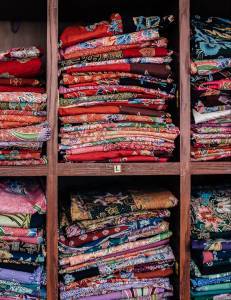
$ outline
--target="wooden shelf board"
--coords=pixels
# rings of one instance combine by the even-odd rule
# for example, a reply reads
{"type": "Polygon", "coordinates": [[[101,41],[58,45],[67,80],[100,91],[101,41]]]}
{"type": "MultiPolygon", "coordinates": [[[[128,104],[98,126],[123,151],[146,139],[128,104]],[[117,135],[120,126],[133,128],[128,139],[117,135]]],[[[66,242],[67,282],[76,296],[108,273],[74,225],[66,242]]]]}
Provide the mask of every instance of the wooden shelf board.
{"type": "Polygon", "coordinates": [[[48,166],[13,166],[5,167],[1,166],[0,169],[0,176],[44,176],[48,175],[48,166]]]}
{"type": "Polygon", "coordinates": [[[61,176],[107,176],[130,175],[180,175],[180,164],[177,162],[171,162],[169,163],[126,163],[122,164],[108,163],[77,163],[73,164],[67,163],[58,163],[58,175],[61,176]]]}
{"type": "Polygon", "coordinates": [[[194,175],[200,175],[206,174],[204,175],[221,174],[231,174],[231,162],[191,162],[191,174],[194,175]]]}

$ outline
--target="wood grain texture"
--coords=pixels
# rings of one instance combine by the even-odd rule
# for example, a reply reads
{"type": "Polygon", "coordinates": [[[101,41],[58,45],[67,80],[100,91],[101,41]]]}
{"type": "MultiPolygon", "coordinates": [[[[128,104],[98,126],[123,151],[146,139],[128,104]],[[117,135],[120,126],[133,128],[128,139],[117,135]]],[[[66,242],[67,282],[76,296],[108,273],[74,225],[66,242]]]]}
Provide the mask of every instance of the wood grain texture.
{"type": "Polygon", "coordinates": [[[46,166],[10,166],[8,167],[0,166],[0,176],[46,176],[48,173],[48,167],[46,166]]]}
{"type": "Polygon", "coordinates": [[[179,20],[180,42],[180,129],[181,133],[180,138],[180,212],[180,272],[180,300],[190,300],[190,207],[191,185],[190,162],[190,0],[179,0],[179,20]]]}
{"type": "Polygon", "coordinates": [[[47,299],[50,300],[58,299],[58,191],[57,168],[57,100],[58,94],[57,90],[58,70],[57,42],[58,38],[58,5],[57,0],[47,0],[47,15],[47,81],[48,103],[48,118],[52,131],[52,135],[51,139],[48,143],[47,152],[48,150],[48,164],[47,191],[48,208],[47,211],[47,299]]]}
{"type": "Polygon", "coordinates": [[[58,175],[61,176],[109,176],[132,175],[180,175],[180,164],[176,162],[174,163],[154,163],[150,164],[146,163],[126,163],[122,164],[110,163],[79,163],[75,164],[67,163],[58,163],[58,175]]]}
{"type": "Polygon", "coordinates": [[[191,162],[191,174],[194,175],[202,175],[223,174],[231,174],[231,162],[227,162],[223,161],[225,162],[191,162]]]}

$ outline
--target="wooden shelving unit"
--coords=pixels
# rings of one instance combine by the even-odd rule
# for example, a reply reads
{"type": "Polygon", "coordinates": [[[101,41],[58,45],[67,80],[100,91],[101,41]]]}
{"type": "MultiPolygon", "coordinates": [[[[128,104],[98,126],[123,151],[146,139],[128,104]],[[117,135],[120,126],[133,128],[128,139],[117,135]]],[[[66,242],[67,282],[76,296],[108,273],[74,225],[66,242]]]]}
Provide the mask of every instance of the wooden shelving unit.
{"type": "MultiPolygon", "coordinates": [[[[21,47],[23,41],[27,45],[37,39],[36,46],[42,40],[46,49],[48,105],[48,117],[52,130],[52,137],[47,146],[48,165],[40,167],[0,167],[0,176],[46,176],[48,205],[47,218],[47,284],[48,300],[58,299],[58,185],[58,178],[64,176],[79,176],[83,177],[92,176],[138,176],[147,175],[152,176],[171,175],[179,177],[180,203],[180,213],[178,221],[180,225],[179,238],[179,300],[190,300],[190,276],[189,272],[190,252],[190,209],[191,175],[231,174],[231,162],[190,162],[190,0],[165,0],[153,2],[153,11],[149,14],[157,14],[156,9],[159,4],[167,9],[166,15],[174,7],[173,14],[177,14],[179,48],[179,84],[180,106],[179,110],[181,135],[179,149],[180,157],[179,161],[160,164],[156,163],[135,163],[121,164],[99,163],[64,164],[58,162],[58,156],[57,152],[58,146],[58,117],[57,113],[58,95],[58,71],[57,66],[58,58],[57,54],[58,50],[57,46],[59,25],[59,18],[58,9],[60,4],[62,11],[65,6],[70,5],[70,22],[74,21],[75,15],[79,17],[84,14],[84,10],[73,11],[73,7],[80,5],[77,1],[69,0],[49,0],[45,1],[35,0],[35,7],[40,7],[39,3],[48,9],[40,19],[38,14],[43,12],[42,8],[36,13],[30,14],[30,10],[25,9],[30,1],[22,0],[18,8],[21,19],[31,23],[26,25],[35,24],[35,34],[31,39],[21,38],[20,32],[13,37],[6,38],[6,32],[0,30],[0,48],[7,46],[16,46],[18,38],[21,47]],[[45,32],[37,32],[37,17],[46,29],[45,32]],[[9,44],[13,41],[13,45],[9,44]]],[[[227,9],[226,13],[230,12],[231,4],[229,0],[221,0],[224,5],[219,5],[219,11],[212,7],[207,0],[192,0],[195,11],[202,1],[207,3],[209,8],[207,12],[208,15],[221,13],[227,9]]],[[[17,17],[12,3],[3,5],[0,21],[14,21],[17,17]]],[[[120,1],[108,0],[111,4],[111,9],[117,11],[119,4],[123,2],[123,9],[129,8],[131,4],[127,1],[120,1]]],[[[86,15],[95,13],[94,6],[91,11],[87,11],[86,15]]],[[[100,6],[104,1],[100,0],[96,3],[100,6]]],[[[104,14],[102,10],[99,14],[102,18],[104,14]]],[[[27,30],[23,30],[22,35],[27,34],[27,30]]],[[[135,1],[132,6],[137,5],[135,1]]],[[[86,2],[83,6],[87,8],[86,2]]],[[[92,4],[96,2],[92,0],[92,4]]]]}

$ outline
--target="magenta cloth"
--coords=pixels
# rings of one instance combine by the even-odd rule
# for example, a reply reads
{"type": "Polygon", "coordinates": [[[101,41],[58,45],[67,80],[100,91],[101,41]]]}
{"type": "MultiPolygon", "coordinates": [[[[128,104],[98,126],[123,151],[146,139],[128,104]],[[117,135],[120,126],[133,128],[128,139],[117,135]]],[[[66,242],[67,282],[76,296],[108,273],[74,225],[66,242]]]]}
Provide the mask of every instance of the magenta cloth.
{"type": "Polygon", "coordinates": [[[3,214],[21,214],[19,213],[33,214],[37,212],[41,213],[45,213],[46,209],[46,198],[40,186],[36,181],[32,180],[29,181],[21,179],[18,180],[4,179],[0,181],[0,213],[3,214]]]}

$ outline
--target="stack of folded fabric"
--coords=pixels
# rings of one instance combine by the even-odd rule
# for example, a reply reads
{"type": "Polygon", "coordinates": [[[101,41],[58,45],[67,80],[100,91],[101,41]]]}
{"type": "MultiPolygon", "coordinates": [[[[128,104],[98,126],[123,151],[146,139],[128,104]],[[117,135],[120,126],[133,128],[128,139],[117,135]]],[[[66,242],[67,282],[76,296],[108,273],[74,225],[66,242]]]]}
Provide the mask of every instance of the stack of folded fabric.
{"type": "Polygon", "coordinates": [[[174,142],[179,133],[178,129],[172,122],[171,114],[167,110],[169,101],[175,97],[176,87],[171,76],[171,69],[170,64],[173,52],[167,49],[168,41],[165,36],[169,24],[173,22],[173,16],[161,17],[122,17],[118,13],[112,14],[110,22],[104,21],[87,26],[74,25],[66,28],[60,36],[60,88],[59,113],[61,125],[60,132],[60,143],[59,148],[62,161],[77,162],[89,161],[130,162],[150,161],[155,162],[166,162],[171,157],[175,147],[174,142]]]}
{"type": "Polygon", "coordinates": [[[43,82],[37,77],[41,75],[42,67],[42,51],[36,47],[28,48],[13,48],[6,51],[0,51],[0,165],[38,165],[46,163],[46,159],[42,154],[42,144],[50,138],[50,129],[47,122],[46,106],[47,98],[43,82]]]}
{"type": "Polygon", "coordinates": [[[226,186],[220,186],[214,187],[210,186],[206,187],[198,187],[193,190],[192,203],[192,243],[191,290],[192,298],[200,300],[213,300],[217,299],[226,300],[231,299],[231,213],[231,188],[226,186]]]}
{"type": "Polygon", "coordinates": [[[212,160],[227,159],[231,157],[231,19],[225,19],[216,17],[204,18],[206,17],[195,16],[192,20],[192,62],[191,69],[192,97],[193,115],[195,124],[192,125],[192,148],[191,155],[193,160],[198,161],[205,161],[212,160]]]}
{"type": "Polygon", "coordinates": [[[1,179],[0,182],[0,300],[11,300],[26,299],[31,300],[46,299],[44,265],[45,256],[44,247],[43,229],[45,220],[46,204],[46,199],[40,185],[36,180],[10,179],[1,179]]]}
{"type": "Polygon", "coordinates": [[[169,223],[168,219],[170,215],[169,209],[177,204],[177,200],[171,192],[166,190],[118,190],[111,188],[110,190],[82,191],[72,194],[70,205],[65,204],[60,229],[59,257],[60,269],[60,299],[100,300],[105,299],[140,299],[144,300],[155,299],[169,299],[173,294],[173,287],[169,278],[173,273],[175,259],[169,242],[172,234],[169,228],[169,223]]]}

